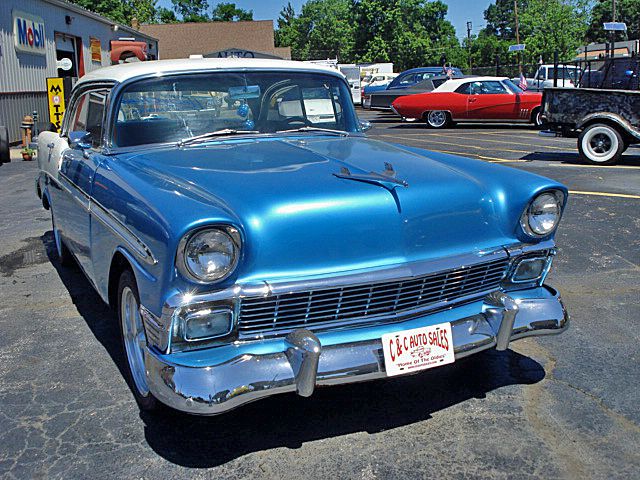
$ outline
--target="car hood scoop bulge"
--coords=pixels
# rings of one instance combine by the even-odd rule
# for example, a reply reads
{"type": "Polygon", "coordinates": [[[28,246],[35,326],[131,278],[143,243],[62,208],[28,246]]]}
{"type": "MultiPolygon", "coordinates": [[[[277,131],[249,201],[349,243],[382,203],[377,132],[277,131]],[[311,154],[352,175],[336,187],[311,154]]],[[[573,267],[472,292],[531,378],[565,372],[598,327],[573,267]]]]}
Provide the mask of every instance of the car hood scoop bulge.
{"type": "Polygon", "coordinates": [[[458,254],[500,245],[504,240],[504,221],[495,211],[495,204],[483,183],[440,162],[395,146],[362,137],[307,137],[303,138],[227,141],[181,149],[166,149],[130,158],[130,162],[163,182],[170,181],[177,193],[194,198],[201,209],[193,208],[194,223],[206,217],[205,198],[212,198],[209,208],[230,212],[240,221],[246,237],[243,279],[250,280],[299,275],[304,276],[388,265],[458,254]]]}

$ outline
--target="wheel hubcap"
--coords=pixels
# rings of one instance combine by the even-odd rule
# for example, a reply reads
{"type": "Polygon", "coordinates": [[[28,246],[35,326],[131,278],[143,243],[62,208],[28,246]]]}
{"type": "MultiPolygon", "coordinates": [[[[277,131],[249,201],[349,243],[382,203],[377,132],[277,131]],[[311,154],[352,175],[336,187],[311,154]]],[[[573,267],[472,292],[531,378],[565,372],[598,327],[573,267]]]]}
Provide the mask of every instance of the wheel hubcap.
{"type": "Polygon", "coordinates": [[[144,350],[146,346],[146,339],[137,301],[133,292],[129,287],[125,287],[122,292],[121,305],[121,314],[122,328],[126,353],[134,384],[140,395],[144,396],[148,395],[149,391],[146,380],[146,370],[144,362],[144,350]]]}
{"type": "Polygon", "coordinates": [[[432,126],[439,127],[443,125],[446,121],[446,115],[444,112],[440,111],[433,111],[429,113],[429,122],[432,126]]]}
{"type": "Polygon", "coordinates": [[[618,152],[620,145],[616,132],[605,126],[596,126],[587,131],[584,136],[581,143],[584,155],[591,161],[597,163],[609,161],[615,157],[618,152]]]}

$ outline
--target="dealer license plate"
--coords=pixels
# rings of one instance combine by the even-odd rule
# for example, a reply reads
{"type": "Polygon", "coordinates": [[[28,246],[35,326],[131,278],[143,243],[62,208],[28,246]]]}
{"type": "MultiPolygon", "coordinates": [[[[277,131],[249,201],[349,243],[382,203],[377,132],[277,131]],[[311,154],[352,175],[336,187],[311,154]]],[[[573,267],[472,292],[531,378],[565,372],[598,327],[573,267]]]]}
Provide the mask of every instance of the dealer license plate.
{"type": "Polygon", "coordinates": [[[387,376],[393,376],[410,373],[449,364],[455,362],[451,323],[443,323],[433,326],[401,331],[383,335],[382,339],[385,364],[387,376]]]}

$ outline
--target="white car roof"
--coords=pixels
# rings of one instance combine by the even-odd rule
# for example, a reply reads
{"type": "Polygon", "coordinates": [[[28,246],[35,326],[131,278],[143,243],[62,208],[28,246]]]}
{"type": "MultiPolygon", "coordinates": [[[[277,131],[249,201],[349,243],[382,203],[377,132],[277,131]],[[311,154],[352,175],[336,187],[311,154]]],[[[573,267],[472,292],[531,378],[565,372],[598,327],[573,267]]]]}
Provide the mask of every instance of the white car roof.
{"type": "Polygon", "coordinates": [[[432,91],[435,92],[452,92],[456,90],[459,86],[465,83],[481,81],[501,81],[508,80],[508,77],[484,76],[478,76],[474,77],[469,77],[463,78],[451,79],[445,82],[432,91]]]}
{"type": "Polygon", "coordinates": [[[264,59],[224,58],[192,58],[183,59],[148,61],[127,63],[98,69],[90,72],[81,78],[78,84],[94,81],[111,81],[122,82],[132,78],[147,75],[176,73],[198,71],[207,71],[219,69],[250,69],[304,71],[322,72],[334,75],[343,76],[340,72],[330,67],[308,63],[284,60],[264,59]]]}

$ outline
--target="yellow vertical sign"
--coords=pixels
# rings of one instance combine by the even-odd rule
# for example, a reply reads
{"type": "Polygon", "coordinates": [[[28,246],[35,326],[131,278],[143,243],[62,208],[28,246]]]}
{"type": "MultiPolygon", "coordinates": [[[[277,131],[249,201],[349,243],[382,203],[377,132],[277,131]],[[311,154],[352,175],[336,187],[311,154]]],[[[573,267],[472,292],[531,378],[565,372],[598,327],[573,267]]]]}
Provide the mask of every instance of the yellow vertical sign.
{"type": "Polygon", "coordinates": [[[54,124],[58,133],[60,133],[60,130],[63,116],[65,109],[65,103],[63,83],[63,78],[47,78],[47,92],[49,108],[49,114],[50,122],[54,124]]]}

